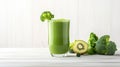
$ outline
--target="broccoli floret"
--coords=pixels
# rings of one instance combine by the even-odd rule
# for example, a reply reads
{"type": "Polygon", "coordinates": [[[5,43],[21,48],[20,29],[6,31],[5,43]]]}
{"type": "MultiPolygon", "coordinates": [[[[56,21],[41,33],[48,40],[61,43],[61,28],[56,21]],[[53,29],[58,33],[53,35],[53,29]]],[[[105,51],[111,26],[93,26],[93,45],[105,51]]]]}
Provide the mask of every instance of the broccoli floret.
{"type": "Polygon", "coordinates": [[[110,41],[107,45],[106,47],[107,49],[105,54],[108,55],[114,55],[116,50],[117,50],[116,45],[114,42],[110,41]]]}
{"type": "Polygon", "coordinates": [[[54,19],[54,15],[49,11],[45,11],[41,14],[40,19],[43,23],[46,19],[48,21],[52,19],[53,17],[54,19]]]}
{"type": "Polygon", "coordinates": [[[116,44],[114,42],[110,41],[109,42],[110,36],[109,35],[106,35],[102,36],[96,43],[96,47],[95,45],[96,51],[97,53],[103,55],[113,55],[115,52],[117,48],[116,49],[116,44]]]}
{"type": "Polygon", "coordinates": [[[104,55],[106,51],[106,48],[107,44],[109,41],[110,36],[109,35],[105,35],[101,37],[96,43],[96,47],[94,48],[96,48],[96,52],[99,54],[103,54],[104,55]]]}
{"type": "Polygon", "coordinates": [[[93,32],[89,34],[91,35],[90,36],[88,42],[88,52],[86,53],[91,54],[95,54],[97,52],[95,50],[96,42],[98,39],[99,38],[95,35],[97,34],[94,34],[93,32]]]}

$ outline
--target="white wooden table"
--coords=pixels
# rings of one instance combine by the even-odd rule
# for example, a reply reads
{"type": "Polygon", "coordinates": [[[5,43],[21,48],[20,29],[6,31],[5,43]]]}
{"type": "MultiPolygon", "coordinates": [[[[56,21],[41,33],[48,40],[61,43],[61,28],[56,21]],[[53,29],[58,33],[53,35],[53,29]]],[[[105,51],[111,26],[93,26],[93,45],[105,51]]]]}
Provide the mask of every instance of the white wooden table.
{"type": "Polygon", "coordinates": [[[65,67],[69,66],[70,67],[108,67],[106,66],[113,67],[120,67],[120,53],[119,49],[116,53],[116,55],[112,56],[95,55],[84,56],[78,57],[59,57],[61,58],[52,57],[50,56],[48,48],[0,48],[0,67],[65,67]]]}

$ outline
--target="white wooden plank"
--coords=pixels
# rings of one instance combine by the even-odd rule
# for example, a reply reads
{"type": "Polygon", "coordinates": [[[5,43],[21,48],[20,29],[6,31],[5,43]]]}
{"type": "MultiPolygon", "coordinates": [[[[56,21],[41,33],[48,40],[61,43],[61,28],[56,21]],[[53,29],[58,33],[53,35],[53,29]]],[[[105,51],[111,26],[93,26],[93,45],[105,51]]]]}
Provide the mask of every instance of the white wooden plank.
{"type": "Polygon", "coordinates": [[[8,22],[7,17],[8,19],[7,14],[7,8],[6,1],[0,1],[0,48],[7,46],[8,42],[8,37],[7,32],[8,34],[8,28],[7,30],[8,26],[8,22]]]}
{"type": "Polygon", "coordinates": [[[92,19],[93,14],[92,10],[93,8],[90,1],[88,0],[79,0],[79,6],[78,4],[79,8],[78,6],[79,12],[78,16],[79,15],[78,21],[79,25],[79,29],[78,32],[79,30],[79,35],[80,37],[79,38],[83,40],[87,40],[90,30],[91,31],[93,24],[93,17],[92,19]]]}
{"type": "Polygon", "coordinates": [[[110,0],[79,0],[79,31],[80,35],[79,33],[81,39],[87,40],[90,32],[94,32],[99,36],[106,34],[110,34],[110,30],[111,16],[111,5],[110,7],[111,3],[110,0]]]}
{"type": "Polygon", "coordinates": [[[16,41],[15,36],[16,32],[15,31],[16,27],[15,24],[16,20],[16,16],[14,15],[15,13],[15,8],[14,10],[15,5],[14,1],[16,0],[10,0],[12,1],[6,0],[7,10],[7,12],[8,16],[7,14],[8,20],[7,18],[8,22],[8,46],[6,45],[5,47],[13,47],[15,44],[15,39],[16,41]],[[14,8],[11,8],[12,7],[14,8]]]}
{"type": "Polygon", "coordinates": [[[100,1],[93,0],[92,3],[93,1],[93,6],[92,6],[94,9],[94,20],[93,25],[94,23],[93,30],[94,31],[99,35],[102,36],[100,35],[105,35],[106,34],[110,35],[110,26],[112,21],[112,17],[111,4],[111,0],[98,0],[100,1]]]}
{"type": "Polygon", "coordinates": [[[115,41],[118,47],[120,47],[120,37],[119,39],[120,31],[120,3],[119,5],[120,1],[120,0],[113,0],[111,1],[112,3],[112,17],[111,30],[110,32],[112,36],[111,37],[112,39],[111,40],[115,41]]]}
{"type": "MultiPolygon", "coordinates": [[[[120,65],[120,59],[119,61],[120,57],[117,55],[118,56],[114,55],[113,56],[97,55],[85,55],[84,57],[84,55],[80,57],[60,57],[62,58],[52,57],[50,56],[48,48],[1,48],[0,51],[0,66],[5,66],[9,67],[7,66],[20,67],[18,66],[23,67],[28,66],[32,67],[33,65],[33,67],[38,66],[40,67],[43,66],[41,67],[46,66],[44,67],[48,66],[46,67],[55,66],[62,66],[60,67],[65,66],[74,67],[74,66],[78,67],[82,66],[83,67],[88,67],[92,66],[95,67],[97,66],[95,65],[104,67],[108,66],[112,66],[115,67],[113,66],[119,67],[120,65]]],[[[120,54],[120,53],[119,49],[116,54],[120,54]]]]}
{"type": "Polygon", "coordinates": [[[15,10],[15,14],[12,14],[16,16],[15,21],[16,19],[15,26],[15,31],[14,29],[15,35],[15,40],[13,41],[17,42],[12,46],[15,47],[22,47],[24,44],[24,22],[25,24],[24,20],[25,22],[24,17],[24,1],[23,0],[20,0],[12,2],[15,3],[15,8],[14,6],[15,10]],[[22,5],[21,6],[21,4],[22,4],[22,5]]]}
{"type": "Polygon", "coordinates": [[[9,35],[8,40],[9,40],[8,43],[9,46],[7,47],[20,47],[18,48],[23,47],[32,47],[32,26],[31,17],[30,12],[31,14],[30,10],[31,12],[31,1],[25,0],[19,0],[15,1],[17,0],[12,0],[10,1],[8,0],[8,23],[9,21],[8,28],[9,26],[8,31],[8,37],[9,35]]]}
{"type": "MultiPolygon", "coordinates": [[[[48,29],[47,29],[47,23],[43,23],[40,21],[40,15],[44,11],[43,8],[45,8],[44,6],[47,6],[48,5],[48,2],[47,1],[45,2],[43,0],[32,0],[32,3],[33,5],[32,5],[32,24],[33,24],[33,47],[45,47],[46,45],[44,44],[44,40],[46,43],[47,44],[47,38],[48,38],[47,35],[48,33],[47,32],[48,29]],[[47,2],[47,3],[46,2],[47,2]],[[46,4],[47,4],[47,5],[46,4]],[[41,44],[41,45],[40,45],[41,44]]],[[[46,7],[46,8],[48,8],[46,7]]]]}
{"type": "Polygon", "coordinates": [[[33,41],[32,37],[33,39],[32,34],[33,31],[32,26],[32,13],[31,15],[32,11],[32,1],[30,0],[23,0],[24,2],[23,6],[24,4],[23,8],[24,6],[24,18],[23,16],[24,20],[23,18],[24,27],[24,31],[23,29],[24,35],[23,39],[24,41],[23,47],[33,47],[32,39],[33,41]]]}
{"type": "Polygon", "coordinates": [[[45,10],[49,10],[53,12],[55,14],[56,18],[61,18],[61,17],[65,18],[69,18],[71,20],[70,35],[70,41],[72,41],[76,39],[82,39],[87,41],[89,34],[89,33],[93,31],[94,32],[98,35],[100,36],[104,34],[110,34],[111,36],[111,40],[115,41],[116,42],[118,47],[119,47],[120,41],[119,43],[120,39],[118,37],[120,33],[119,30],[120,29],[119,24],[120,18],[119,20],[120,14],[119,0],[59,0],[61,1],[53,0],[11,0],[1,0],[0,3],[0,47],[30,47],[34,48],[39,47],[47,47],[48,45],[48,30],[47,23],[43,23],[41,22],[39,17],[41,13],[45,10]],[[78,27],[79,25],[79,29],[78,27]]]}

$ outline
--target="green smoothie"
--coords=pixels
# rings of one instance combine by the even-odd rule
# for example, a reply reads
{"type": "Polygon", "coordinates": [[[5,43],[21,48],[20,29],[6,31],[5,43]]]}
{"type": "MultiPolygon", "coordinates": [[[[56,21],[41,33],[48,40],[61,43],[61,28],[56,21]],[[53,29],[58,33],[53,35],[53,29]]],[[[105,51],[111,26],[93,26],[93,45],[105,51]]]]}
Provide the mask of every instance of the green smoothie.
{"type": "Polygon", "coordinates": [[[70,21],[67,19],[53,19],[55,20],[52,20],[48,23],[49,27],[48,26],[49,30],[48,34],[49,32],[48,36],[50,37],[48,37],[49,41],[48,39],[50,52],[52,54],[66,54],[64,53],[68,52],[69,44],[69,29],[70,21]]]}

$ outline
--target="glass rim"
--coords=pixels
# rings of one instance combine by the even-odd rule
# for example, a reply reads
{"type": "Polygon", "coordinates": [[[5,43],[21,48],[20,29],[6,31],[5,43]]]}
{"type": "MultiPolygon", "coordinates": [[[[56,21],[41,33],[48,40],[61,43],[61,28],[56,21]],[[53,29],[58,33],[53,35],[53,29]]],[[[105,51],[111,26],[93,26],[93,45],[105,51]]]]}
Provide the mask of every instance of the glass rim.
{"type": "Polygon", "coordinates": [[[62,18],[59,18],[55,19],[51,19],[50,22],[70,22],[70,19],[62,18]]]}

